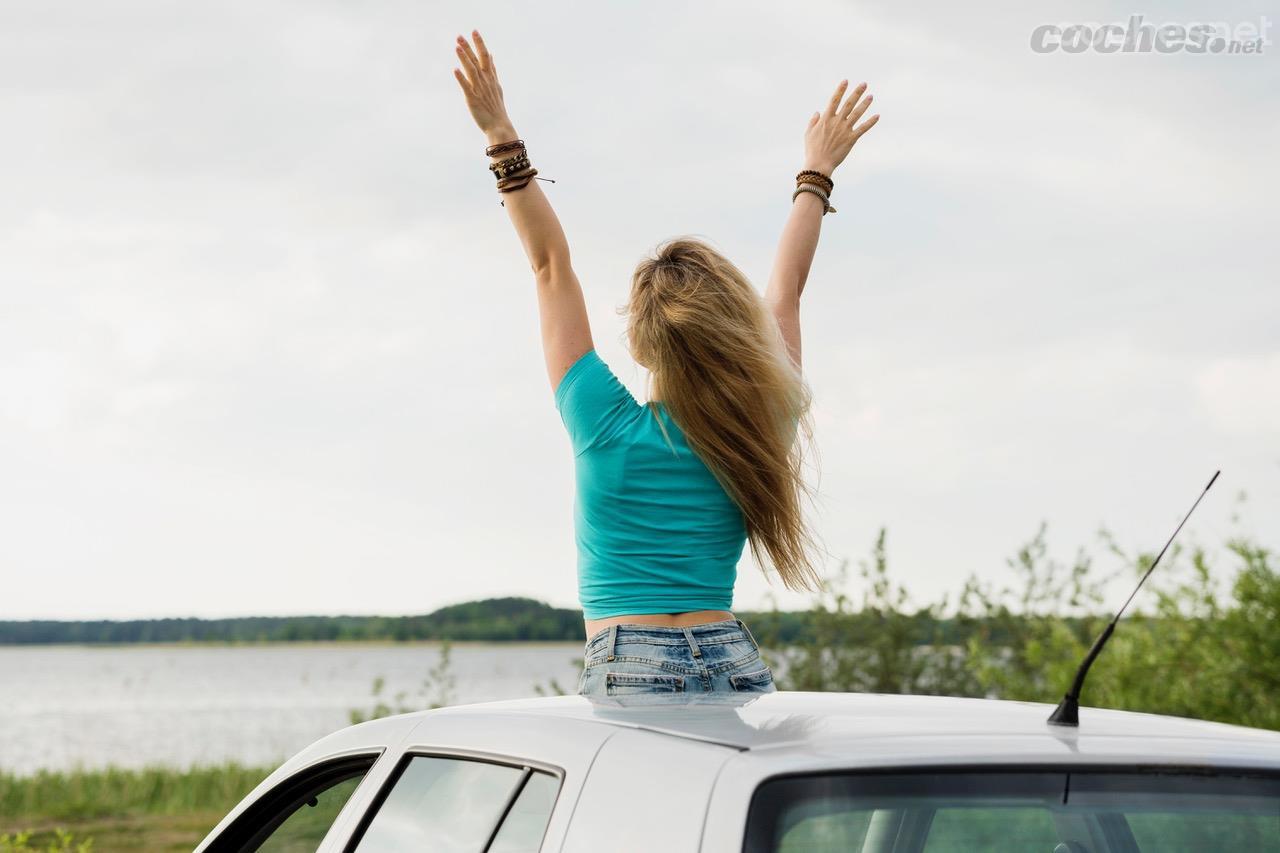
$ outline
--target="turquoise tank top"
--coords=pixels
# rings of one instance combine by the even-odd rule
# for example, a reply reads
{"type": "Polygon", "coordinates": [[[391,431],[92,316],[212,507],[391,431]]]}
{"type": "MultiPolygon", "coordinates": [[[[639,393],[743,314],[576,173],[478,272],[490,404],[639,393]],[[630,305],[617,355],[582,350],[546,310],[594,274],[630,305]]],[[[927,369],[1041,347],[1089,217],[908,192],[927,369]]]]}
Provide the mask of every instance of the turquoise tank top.
{"type": "Polygon", "coordinates": [[[738,563],[747,538],[743,514],[710,471],[685,442],[684,435],[660,403],[652,404],[665,424],[671,444],[667,443],[649,406],[639,403],[593,349],[574,362],[555,390],[555,402],[570,438],[575,457],[576,491],[574,512],[579,598],[586,620],[625,614],[668,613],[698,610],[731,610],[738,563]]]}

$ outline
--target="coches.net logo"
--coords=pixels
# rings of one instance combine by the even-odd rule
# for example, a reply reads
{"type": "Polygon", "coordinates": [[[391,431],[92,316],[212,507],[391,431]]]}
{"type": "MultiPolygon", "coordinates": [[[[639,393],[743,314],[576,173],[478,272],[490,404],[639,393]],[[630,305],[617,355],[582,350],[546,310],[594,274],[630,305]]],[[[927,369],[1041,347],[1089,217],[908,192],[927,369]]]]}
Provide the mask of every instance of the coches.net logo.
{"type": "Polygon", "coordinates": [[[1170,22],[1157,24],[1144,22],[1144,15],[1133,15],[1124,23],[1042,24],[1031,32],[1030,47],[1034,53],[1047,54],[1059,51],[1070,54],[1089,52],[1104,54],[1124,53],[1259,54],[1272,43],[1269,34],[1272,22],[1267,16],[1261,16],[1258,22],[1248,21],[1233,23],[1218,21],[1170,22]]]}

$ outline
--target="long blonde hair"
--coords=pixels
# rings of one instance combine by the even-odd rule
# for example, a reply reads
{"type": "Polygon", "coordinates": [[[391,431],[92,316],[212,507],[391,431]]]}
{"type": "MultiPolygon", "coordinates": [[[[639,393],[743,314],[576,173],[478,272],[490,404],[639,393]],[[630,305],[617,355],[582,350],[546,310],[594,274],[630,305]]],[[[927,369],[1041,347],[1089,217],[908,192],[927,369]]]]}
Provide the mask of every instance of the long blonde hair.
{"type": "MultiPolygon", "coordinates": [[[[699,239],[684,235],[662,242],[653,257],[645,257],[634,271],[628,304],[619,311],[628,317],[628,337],[634,359],[649,371],[650,398],[662,402],[690,445],[742,512],[752,553],[762,569],[771,564],[789,590],[815,590],[822,584],[809,551],[815,541],[803,517],[801,497],[809,492],[803,477],[803,446],[811,441],[810,391],[790,357],[776,320],[746,276],[722,254],[699,239]]],[[[652,403],[650,408],[660,427],[663,423],[652,403]]]]}

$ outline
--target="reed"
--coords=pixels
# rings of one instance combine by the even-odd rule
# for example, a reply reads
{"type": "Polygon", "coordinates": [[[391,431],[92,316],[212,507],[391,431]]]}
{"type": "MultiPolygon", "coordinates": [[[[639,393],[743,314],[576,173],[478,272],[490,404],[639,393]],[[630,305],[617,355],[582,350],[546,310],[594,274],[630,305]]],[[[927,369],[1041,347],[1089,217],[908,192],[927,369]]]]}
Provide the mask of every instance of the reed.
{"type": "Polygon", "coordinates": [[[76,849],[88,840],[93,851],[135,849],[162,851],[191,850],[225,814],[274,769],[228,762],[179,770],[155,766],[133,769],[115,767],[66,771],[43,770],[26,776],[0,770],[0,837],[9,835],[9,849],[76,849]],[[58,847],[60,832],[74,834],[75,843],[67,848],[58,847]],[[17,837],[27,834],[23,848],[14,843],[17,837]]]}

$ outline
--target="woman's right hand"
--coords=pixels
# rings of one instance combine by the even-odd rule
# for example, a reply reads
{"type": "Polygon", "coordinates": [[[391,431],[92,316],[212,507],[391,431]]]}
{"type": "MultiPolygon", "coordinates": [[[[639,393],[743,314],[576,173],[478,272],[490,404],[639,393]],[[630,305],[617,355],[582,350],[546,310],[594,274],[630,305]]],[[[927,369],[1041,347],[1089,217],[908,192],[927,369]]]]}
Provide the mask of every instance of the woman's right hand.
{"type": "Polygon", "coordinates": [[[509,141],[514,134],[510,132],[512,126],[504,102],[503,93],[491,55],[478,31],[473,29],[472,34],[475,44],[475,51],[463,36],[458,35],[455,50],[467,73],[455,67],[453,73],[463,91],[468,108],[479,129],[488,136],[497,135],[499,142],[509,141]]]}
{"type": "Polygon", "coordinates": [[[849,80],[843,80],[838,86],[827,107],[822,113],[815,112],[809,121],[805,134],[805,169],[817,170],[828,176],[842,163],[860,137],[878,121],[880,114],[875,114],[860,124],[857,124],[873,100],[871,95],[862,96],[866,90],[866,83],[859,84],[841,106],[841,100],[849,80]]]}

